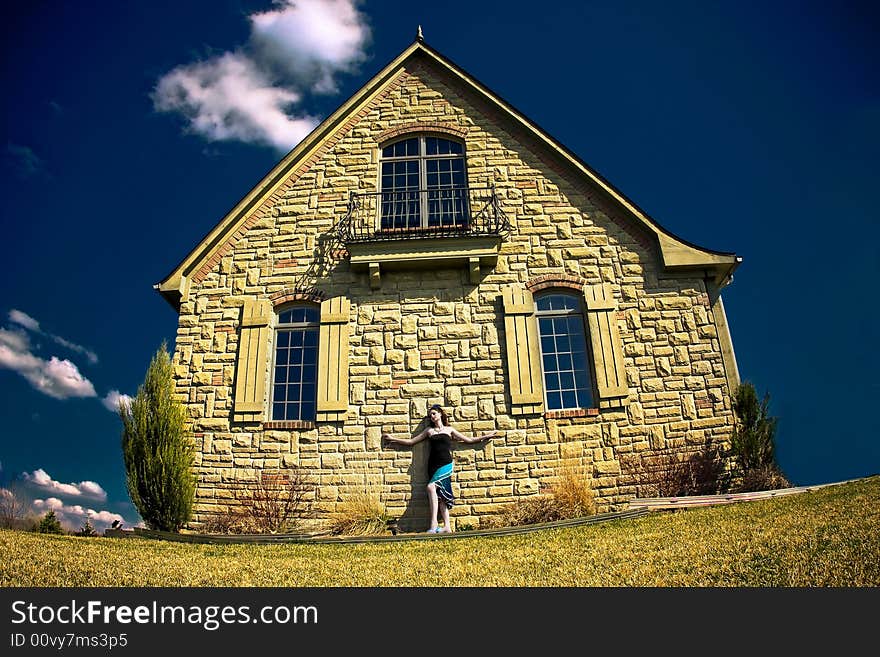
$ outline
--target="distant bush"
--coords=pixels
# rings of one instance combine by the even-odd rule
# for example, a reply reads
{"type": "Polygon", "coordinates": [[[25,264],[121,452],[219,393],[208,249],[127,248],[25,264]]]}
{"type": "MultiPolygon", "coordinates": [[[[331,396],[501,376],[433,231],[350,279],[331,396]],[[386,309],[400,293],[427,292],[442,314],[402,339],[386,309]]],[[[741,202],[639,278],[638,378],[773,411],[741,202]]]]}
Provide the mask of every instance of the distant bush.
{"type": "Polygon", "coordinates": [[[195,480],[193,472],[194,448],[187,426],[186,412],[181,402],[176,398],[171,361],[164,342],[151,360],[143,383],[129,405],[121,401],[118,410],[123,423],[122,449],[127,478],[127,488],[132,501],[148,527],[158,530],[176,532],[191,519],[195,492],[195,480]]]}
{"type": "Polygon", "coordinates": [[[23,498],[13,486],[9,488],[0,488],[0,528],[9,529],[24,529],[33,527],[38,521],[33,516],[23,498]]]}
{"type": "Polygon", "coordinates": [[[88,537],[93,537],[98,535],[94,528],[88,519],[86,519],[80,529],[76,534],[77,536],[88,537]]]}

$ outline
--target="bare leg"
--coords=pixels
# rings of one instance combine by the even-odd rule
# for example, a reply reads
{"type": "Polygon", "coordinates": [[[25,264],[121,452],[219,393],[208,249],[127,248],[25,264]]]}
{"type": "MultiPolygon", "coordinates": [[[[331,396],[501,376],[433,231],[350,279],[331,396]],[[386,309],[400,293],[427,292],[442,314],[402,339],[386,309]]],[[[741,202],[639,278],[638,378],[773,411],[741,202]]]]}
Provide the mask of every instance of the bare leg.
{"type": "Polygon", "coordinates": [[[438,497],[436,489],[436,484],[430,482],[427,487],[430,511],[430,523],[429,532],[435,531],[437,527],[438,497]]]}
{"type": "Polygon", "coordinates": [[[445,503],[440,504],[440,508],[444,524],[444,532],[451,532],[450,519],[449,510],[445,503]]]}

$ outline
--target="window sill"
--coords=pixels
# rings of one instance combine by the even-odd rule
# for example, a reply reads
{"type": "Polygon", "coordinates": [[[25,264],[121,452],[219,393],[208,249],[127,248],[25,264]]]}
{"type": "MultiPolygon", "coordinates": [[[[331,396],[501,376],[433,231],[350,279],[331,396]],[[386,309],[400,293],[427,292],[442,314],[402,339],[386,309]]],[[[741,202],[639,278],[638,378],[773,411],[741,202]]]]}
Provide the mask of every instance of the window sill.
{"type": "Polygon", "coordinates": [[[278,429],[282,430],[293,429],[312,429],[316,427],[316,423],[313,421],[291,420],[287,421],[271,421],[263,422],[263,429],[278,429]]]}
{"type": "Polygon", "coordinates": [[[599,416],[599,408],[588,408],[586,409],[571,409],[559,410],[545,411],[544,415],[545,419],[554,419],[580,417],[595,417],[599,416]]]}

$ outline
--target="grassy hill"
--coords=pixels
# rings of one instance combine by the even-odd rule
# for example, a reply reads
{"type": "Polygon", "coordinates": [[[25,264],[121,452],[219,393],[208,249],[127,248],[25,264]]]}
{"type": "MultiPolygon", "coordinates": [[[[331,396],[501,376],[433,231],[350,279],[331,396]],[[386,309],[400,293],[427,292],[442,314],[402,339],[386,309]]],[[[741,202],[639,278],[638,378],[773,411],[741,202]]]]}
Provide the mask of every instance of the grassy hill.
{"type": "Polygon", "coordinates": [[[880,475],[861,480],[794,495],[739,504],[652,514],[639,518],[505,536],[355,544],[199,545],[141,539],[117,539],[46,535],[0,530],[0,586],[290,586],[381,587],[385,586],[696,587],[871,587],[880,585],[880,475]]]}

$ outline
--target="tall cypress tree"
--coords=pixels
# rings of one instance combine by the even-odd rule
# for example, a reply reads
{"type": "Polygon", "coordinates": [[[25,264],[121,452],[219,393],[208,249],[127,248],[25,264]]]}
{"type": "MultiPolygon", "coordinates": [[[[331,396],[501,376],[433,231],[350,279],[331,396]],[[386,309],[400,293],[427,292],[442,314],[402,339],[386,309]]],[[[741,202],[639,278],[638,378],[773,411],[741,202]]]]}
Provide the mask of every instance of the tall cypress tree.
{"type": "Polygon", "coordinates": [[[122,449],[130,498],[149,528],[166,531],[177,531],[191,519],[195,492],[195,480],[193,472],[194,448],[187,424],[185,408],[175,395],[171,361],[164,341],[150,362],[143,384],[129,404],[120,401],[119,413],[123,423],[122,449]]]}

